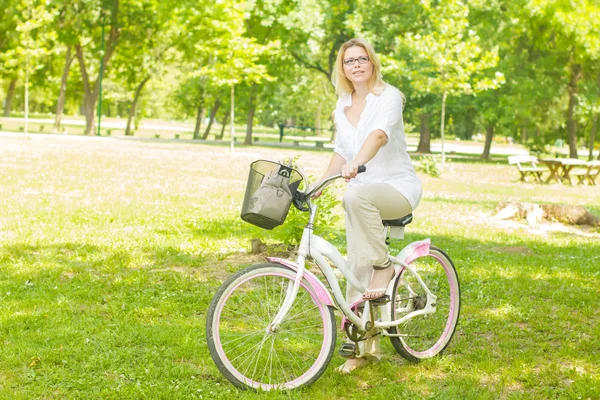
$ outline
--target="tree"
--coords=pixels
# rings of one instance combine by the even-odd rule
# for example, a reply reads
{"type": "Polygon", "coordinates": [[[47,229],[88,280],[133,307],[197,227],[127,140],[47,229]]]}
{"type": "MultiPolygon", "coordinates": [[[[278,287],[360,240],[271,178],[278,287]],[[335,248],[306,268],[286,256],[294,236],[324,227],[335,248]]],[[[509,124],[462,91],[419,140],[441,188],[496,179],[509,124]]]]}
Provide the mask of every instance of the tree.
{"type": "Polygon", "coordinates": [[[351,22],[359,2],[355,0],[349,1],[331,0],[327,1],[309,0],[296,0],[297,6],[301,11],[291,13],[282,23],[286,30],[286,39],[283,43],[284,47],[301,66],[323,73],[330,82],[338,51],[342,44],[356,35],[351,22]]]}
{"type": "Polygon", "coordinates": [[[24,102],[26,119],[25,124],[27,130],[28,100],[29,88],[30,84],[29,80],[32,73],[42,68],[41,58],[48,54],[56,35],[53,29],[48,29],[52,21],[52,15],[49,11],[45,2],[41,1],[35,1],[23,0],[15,4],[9,5],[3,3],[0,7],[5,10],[5,18],[2,22],[2,26],[15,31],[9,32],[0,37],[0,48],[2,52],[0,59],[3,65],[2,70],[11,78],[4,113],[5,117],[10,111],[18,74],[23,70],[22,77],[25,83],[25,98],[24,102]]]}
{"type": "Polygon", "coordinates": [[[82,16],[83,20],[81,24],[83,29],[75,45],[75,50],[80,68],[84,94],[83,99],[83,107],[86,123],[85,134],[90,136],[93,132],[96,102],[99,98],[101,77],[113,54],[119,39],[122,25],[133,22],[125,19],[120,13],[120,5],[119,0],[112,0],[106,5],[100,1],[80,2],[73,4],[72,12],[82,16]],[[105,25],[108,24],[108,34],[104,36],[105,25]],[[93,78],[89,75],[97,70],[96,78],[93,78]],[[100,65],[96,64],[100,59],[100,65]],[[85,55],[89,53],[89,58],[85,55]]]}
{"type": "Polygon", "coordinates": [[[491,76],[487,76],[483,73],[497,65],[498,59],[497,50],[485,51],[480,45],[480,39],[476,32],[470,28],[468,19],[469,9],[467,5],[459,0],[450,0],[436,4],[423,1],[423,5],[429,12],[426,28],[423,33],[408,33],[404,41],[419,69],[413,69],[409,73],[416,86],[421,87],[423,91],[441,96],[441,107],[440,130],[442,141],[442,163],[445,163],[444,140],[444,130],[446,102],[449,95],[457,95],[472,94],[490,89],[495,89],[505,81],[502,73],[496,72],[491,76]]]}
{"type": "Polygon", "coordinates": [[[19,62],[16,56],[15,48],[20,41],[20,33],[17,31],[18,15],[23,11],[18,8],[19,3],[7,0],[2,0],[0,3],[0,15],[4,15],[0,20],[0,74],[4,77],[8,78],[9,84],[6,97],[4,103],[4,109],[3,114],[5,117],[9,116],[15,91],[19,67],[19,62]]]}
{"type": "Polygon", "coordinates": [[[166,63],[171,62],[174,56],[170,50],[175,46],[175,36],[176,28],[169,4],[152,0],[147,0],[142,3],[133,2],[123,4],[124,12],[137,23],[122,28],[119,48],[115,53],[113,61],[113,68],[117,77],[122,83],[130,99],[129,104],[128,117],[125,132],[126,136],[132,135],[131,124],[136,114],[138,103],[144,88],[151,78],[163,70],[166,63]]]}
{"type": "Polygon", "coordinates": [[[592,64],[594,60],[598,60],[600,51],[600,7],[594,2],[586,0],[580,0],[569,2],[558,0],[539,0],[527,4],[525,9],[532,20],[537,20],[547,32],[545,36],[546,40],[536,42],[536,50],[546,53],[551,62],[547,64],[547,74],[552,74],[554,79],[561,83],[562,89],[558,94],[567,96],[566,118],[567,136],[570,157],[577,158],[577,108],[580,86],[585,76],[586,65],[592,64]]]}

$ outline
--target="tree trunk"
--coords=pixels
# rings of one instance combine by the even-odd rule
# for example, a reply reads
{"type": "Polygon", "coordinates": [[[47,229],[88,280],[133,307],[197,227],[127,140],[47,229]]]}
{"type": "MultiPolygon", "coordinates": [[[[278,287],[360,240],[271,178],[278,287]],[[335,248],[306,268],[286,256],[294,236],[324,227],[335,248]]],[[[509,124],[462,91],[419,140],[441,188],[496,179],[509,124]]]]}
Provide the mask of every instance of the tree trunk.
{"type": "Polygon", "coordinates": [[[71,55],[72,51],[72,46],[68,45],[65,60],[65,64],[62,75],[59,96],[58,98],[56,111],[55,120],[53,128],[54,132],[59,133],[61,130],[61,121],[63,113],[67,86],[67,80],[70,68],[73,58],[71,55]]]}
{"type": "Polygon", "coordinates": [[[17,79],[13,78],[10,82],[5,102],[4,113],[4,117],[8,117],[10,114],[12,103],[14,96],[16,83],[17,79]]]}
{"type": "Polygon", "coordinates": [[[567,129],[568,133],[569,155],[570,158],[577,158],[577,148],[576,125],[576,121],[574,117],[574,113],[577,102],[577,88],[578,82],[582,76],[581,67],[578,63],[573,63],[571,69],[571,74],[570,81],[568,85],[569,100],[568,109],[568,114],[567,129]]]}
{"type": "Polygon", "coordinates": [[[96,91],[91,89],[89,78],[85,64],[82,47],[78,44],[76,47],[76,54],[80,67],[84,90],[83,99],[83,112],[86,122],[85,132],[84,130],[85,135],[91,135],[93,132],[93,128],[95,116],[96,91]]]}
{"type": "Polygon", "coordinates": [[[211,110],[210,116],[207,128],[206,129],[202,138],[202,139],[206,140],[207,139],[216,116],[216,114],[219,108],[221,103],[221,99],[217,98],[211,110]]]}
{"type": "Polygon", "coordinates": [[[476,113],[475,109],[470,107],[469,107],[468,111],[467,118],[465,125],[465,134],[464,138],[471,139],[475,132],[476,127],[475,123],[475,119],[474,117],[476,113]]]}
{"type": "MultiPolygon", "coordinates": [[[[591,131],[590,135],[589,146],[589,161],[593,160],[593,155],[595,140],[597,132],[599,115],[595,114],[593,118],[593,122],[591,131]]],[[[599,160],[600,158],[600,152],[599,154],[599,160]]]]}
{"type": "Polygon", "coordinates": [[[445,150],[444,145],[445,140],[444,136],[445,116],[445,109],[447,94],[447,92],[444,92],[443,95],[442,100],[441,121],[441,125],[440,129],[441,133],[441,143],[442,163],[442,167],[446,166],[445,165],[445,150]]]}
{"type": "Polygon", "coordinates": [[[95,112],[95,108],[96,98],[92,96],[89,98],[88,96],[84,96],[84,112],[86,124],[85,129],[85,135],[92,135],[94,128],[95,112]]]}
{"type": "Polygon", "coordinates": [[[521,143],[523,143],[523,144],[527,142],[528,134],[527,129],[526,127],[522,127],[521,130],[521,143]]]}
{"type": "Polygon", "coordinates": [[[201,128],[202,122],[203,118],[204,120],[205,111],[204,107],[202,105],[197,107],[197,115],[195,129],[193,135],[193,140],[195,140],[200,139],[200,135],[199,133],[201,128]]]}
{"type": "Polygon", "coordinates": [[[431,113],[421,113],[420,116],[420,137],[418,146],[417,153],[427,153],[427,154],[431,153],[430,142],[431,138],[431,134],[429,124],[429,118],[431,117],[431,113]]]}
{"type": "Polygon", "coordinates": [[[245,141],[244,143],[248,145],[252,144],[252,137],[253,119],[255,114],[256,106],[255,100],[256,88],[257,84],[252,84],[250,92],[249,103],[247,118],[247,125],[245,141]]]}
{"type": "Polygon", "coordinates": [[[486,128],[486,132],[485,143],[483,152],[481,156],[481,159],[488,160],[490,157],[490,152],[492,141],[492,140],[494,133],[494,126],[490,124],[486,128]]]}
{"type": "Polygon", "coordinates": [[[322,104],[323,103],[319,102],[315,115],[315,132],[316,136],[320,136],[321,134],[321,120],[322,108],[322,104]]]}
{"type": "Polygon", "coordinates": [[[226,109],[224,114],[224,118],[222,124],[220,135],[219,134],[218,140],[223,140],[225,129],[228,122],[230,113],[229,113],[227,109],[226,109]]]}
{"type": "MultiPolygon", "coordinates": [[[[100,88],[100,70],[92,88],[85,64],[82,47],[79,43],[75,45],[76,55],[78,59],[81,71],[81,75],[84,91],[84,108],[86,123],[85,134],[89,135],[93,133],[95,114],[95,107],[100,88]]],[[[115,49],[120,33],[117,23],[119,8],[119,2],[116,0],[112,3],[112,9],[110,13],[110,29],[106,43],[102,64],[105,69],[115,49]]]]}
{"type": "Polygon", "coordinates": [[[150,76],[148,75],[138,86],[135,93],[134,98],[131,104],[129,112],[128,119],[125,132],[125,136],[132,136],[133,134],[130,130],[131,122],[135,115],[138,100],[145,85],[149,80],[150,76]]]}

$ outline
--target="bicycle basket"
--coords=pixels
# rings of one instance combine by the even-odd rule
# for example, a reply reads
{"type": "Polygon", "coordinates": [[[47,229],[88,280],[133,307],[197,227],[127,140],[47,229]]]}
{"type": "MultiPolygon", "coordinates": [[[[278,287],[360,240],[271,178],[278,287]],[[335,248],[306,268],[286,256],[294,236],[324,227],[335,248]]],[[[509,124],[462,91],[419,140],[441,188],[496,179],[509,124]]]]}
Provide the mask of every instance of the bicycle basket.
{"type": "Polygon", "coordinates": [[[294,196],[302,180],[302,176],[291,165],[265,160],[257,160],[251,164],[241,214],[242,220],[265,229],[272,229],[282,224],[287,216],[294,196]]]}

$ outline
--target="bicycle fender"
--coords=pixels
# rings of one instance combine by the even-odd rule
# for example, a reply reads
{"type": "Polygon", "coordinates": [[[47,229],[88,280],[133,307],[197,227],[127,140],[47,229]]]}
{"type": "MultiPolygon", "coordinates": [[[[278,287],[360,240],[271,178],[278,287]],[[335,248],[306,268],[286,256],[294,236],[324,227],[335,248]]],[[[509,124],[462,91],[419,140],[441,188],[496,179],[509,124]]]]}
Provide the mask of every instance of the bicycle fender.
{"type": "Polygon", "coordinates": [[[429,250],[431,243],[430,239],[428,238],[421,241],[411,243],[404,248],[396,257],[396,259],[407,264],[409,264],[419,257],[429,254],[429,250]]]}
{"type": "MultiPolygon", "coordinates": [[[[305,278],[314,290],[317,296],[322,303],[329,306],[335,307],[335,305],[331,295],[322,282],[311,272],[305,269],[304,273],[303,278],[305,278]]],[[[284,259],[275,257],[267,257],[267,260],[273,263],[280,264],[289,268],[297,272],[299,267],[297,264],[289,260],[284,259]]]]}

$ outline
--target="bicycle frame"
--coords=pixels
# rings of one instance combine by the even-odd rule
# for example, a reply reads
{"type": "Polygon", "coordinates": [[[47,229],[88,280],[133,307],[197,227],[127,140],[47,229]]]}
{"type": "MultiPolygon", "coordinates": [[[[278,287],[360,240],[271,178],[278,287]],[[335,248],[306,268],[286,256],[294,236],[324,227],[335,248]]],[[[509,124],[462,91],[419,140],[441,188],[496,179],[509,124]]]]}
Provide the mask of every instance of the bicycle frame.
{"type": "MultiPolygon", "coordinates": [[[[399,310],[410,312],[398,320],[391,321],[392,309],[393,305],[389,302],[383,306],[381,321],[375,321],[375,326],[371,326],[370,307],[365,306],[363,315],[359,316],[352,311],[351,307],[346,301],[333,270],[327,261],[328,258],[344,276],[349,284],[362,293],[366,289],[349,269],[346,261],[334,245],[313,233],[313,227],[317,206],[308,201],[310,215],[308,224],[304,229],[298,252],[298,258],[296,264],[282,259],[271,258],[268,260],[280,263],[296,270],[297,274],[294,282],[289,284],[284,302],[267,330],[274,332],[286,317],[294,302],[302,279],[306,277],[317,292],[320,300],[331,304],[331,297],[322,282],[305,268],[306,259],[311,258],[317,263],[324,275],[331,289],[336,304],[346,317],[361,331],[367,331],[374,329],[393,327],[419,315],[434,313],[437,297],[430,291],[416,271],[409,263],[419,256],[428,254],[430,243],[429,239],[409,244],[395,257],[388,254],[398,274],[402,269],[406,269],[413,274],[427,295],[427,303],[424,309],[416,311],[405,309],[399,310]]],[[[340,175],[327,179],[309,193],[307,197],[331,181],[340,175]]],[[[402,336],[389,334],[384,331],[385,336],[402,336]]],[[[412,292],[411,288],[405,283],[408,291],[412,292]]]]}

